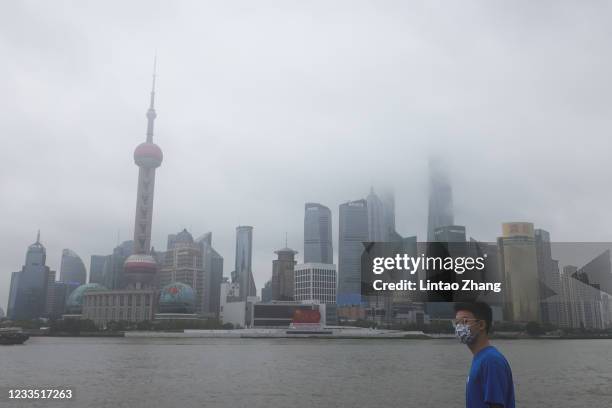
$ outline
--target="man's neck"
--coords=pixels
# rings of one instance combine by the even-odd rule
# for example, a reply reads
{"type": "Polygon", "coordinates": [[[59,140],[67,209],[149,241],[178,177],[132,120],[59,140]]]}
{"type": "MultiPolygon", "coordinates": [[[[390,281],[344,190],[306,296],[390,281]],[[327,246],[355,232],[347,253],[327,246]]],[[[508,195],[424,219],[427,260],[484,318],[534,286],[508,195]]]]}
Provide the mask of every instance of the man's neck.
{"type": "Polygon", "coordinates": [[[472,353],[475,355],[482,350],[490,345],[489,339],[487,335],[482,335],[477,337],[476,341],[472,344],[468,346],[472,353]]]}

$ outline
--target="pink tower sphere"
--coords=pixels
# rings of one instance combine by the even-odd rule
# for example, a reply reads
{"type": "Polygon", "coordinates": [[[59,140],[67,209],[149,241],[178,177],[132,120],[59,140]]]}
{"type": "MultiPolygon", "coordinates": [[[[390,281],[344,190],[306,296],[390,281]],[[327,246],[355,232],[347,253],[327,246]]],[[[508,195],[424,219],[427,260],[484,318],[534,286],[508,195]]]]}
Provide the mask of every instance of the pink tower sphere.
{"type": "Polygon", "coordinates": [[[162,162],[163,158],[163,154],[161,149],[156,144],[148,142],[144,142],[136,147],[134,154],[134,161],[139,167],[156,168],[160,166],[162,162]]]}

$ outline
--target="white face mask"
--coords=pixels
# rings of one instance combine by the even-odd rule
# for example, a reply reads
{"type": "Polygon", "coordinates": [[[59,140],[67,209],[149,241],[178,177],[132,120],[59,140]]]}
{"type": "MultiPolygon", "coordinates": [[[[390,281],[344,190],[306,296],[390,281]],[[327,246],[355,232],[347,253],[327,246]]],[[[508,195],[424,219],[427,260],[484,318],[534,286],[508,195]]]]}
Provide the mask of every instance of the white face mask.
{"type": "Polygon", "coordinates": [[[476,339],[479,333],[474,333],[468,324],[461,323],[456,325],[455,330],[455,336],[459,339],[461,343],[468,345],[473,344],[476,339]]]}

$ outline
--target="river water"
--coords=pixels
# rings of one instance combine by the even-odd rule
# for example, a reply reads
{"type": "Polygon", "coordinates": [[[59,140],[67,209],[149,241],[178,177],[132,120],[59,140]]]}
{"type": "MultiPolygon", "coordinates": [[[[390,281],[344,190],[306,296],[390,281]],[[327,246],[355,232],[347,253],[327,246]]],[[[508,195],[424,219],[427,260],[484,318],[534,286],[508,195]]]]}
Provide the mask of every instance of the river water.
{"type": "MultiPolygon", "coordinates": [[[[305,339],[154,339],[132,338],[31,338],[24,346],[0,346],[0,407],[153,407],[226,407],[273,408],[297,407],[463,407],[465,382],[472,354],[455,340],[357,340],[305,339]],[[28,401],[8,399],[8,388],[49,388],[71,388],[75,395],[72,401],[28,401]]],[[[507,357],[513,369],[518,407],[612,407],[612,340],[501,340],[494,343],[507,357]]]]}

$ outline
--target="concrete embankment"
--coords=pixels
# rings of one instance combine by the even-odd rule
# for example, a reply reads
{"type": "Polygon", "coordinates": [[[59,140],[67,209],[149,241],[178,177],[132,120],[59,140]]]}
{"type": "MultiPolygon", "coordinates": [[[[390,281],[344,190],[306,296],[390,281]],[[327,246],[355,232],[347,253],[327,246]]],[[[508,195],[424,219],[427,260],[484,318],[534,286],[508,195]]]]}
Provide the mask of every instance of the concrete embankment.
{"type": "Polygon", "coordinates": [[[431,337],[419,331],[404,331],[382,330],[355,328],[324,328],[326,329],[312,331],[284,329],[246,329],[224,330],[186,330],[183,332],[153,332],[149,331],[135,332],[126,332],[125,337],[168,338],[299,338],[356,339],[429,339],[431,337]]]}

